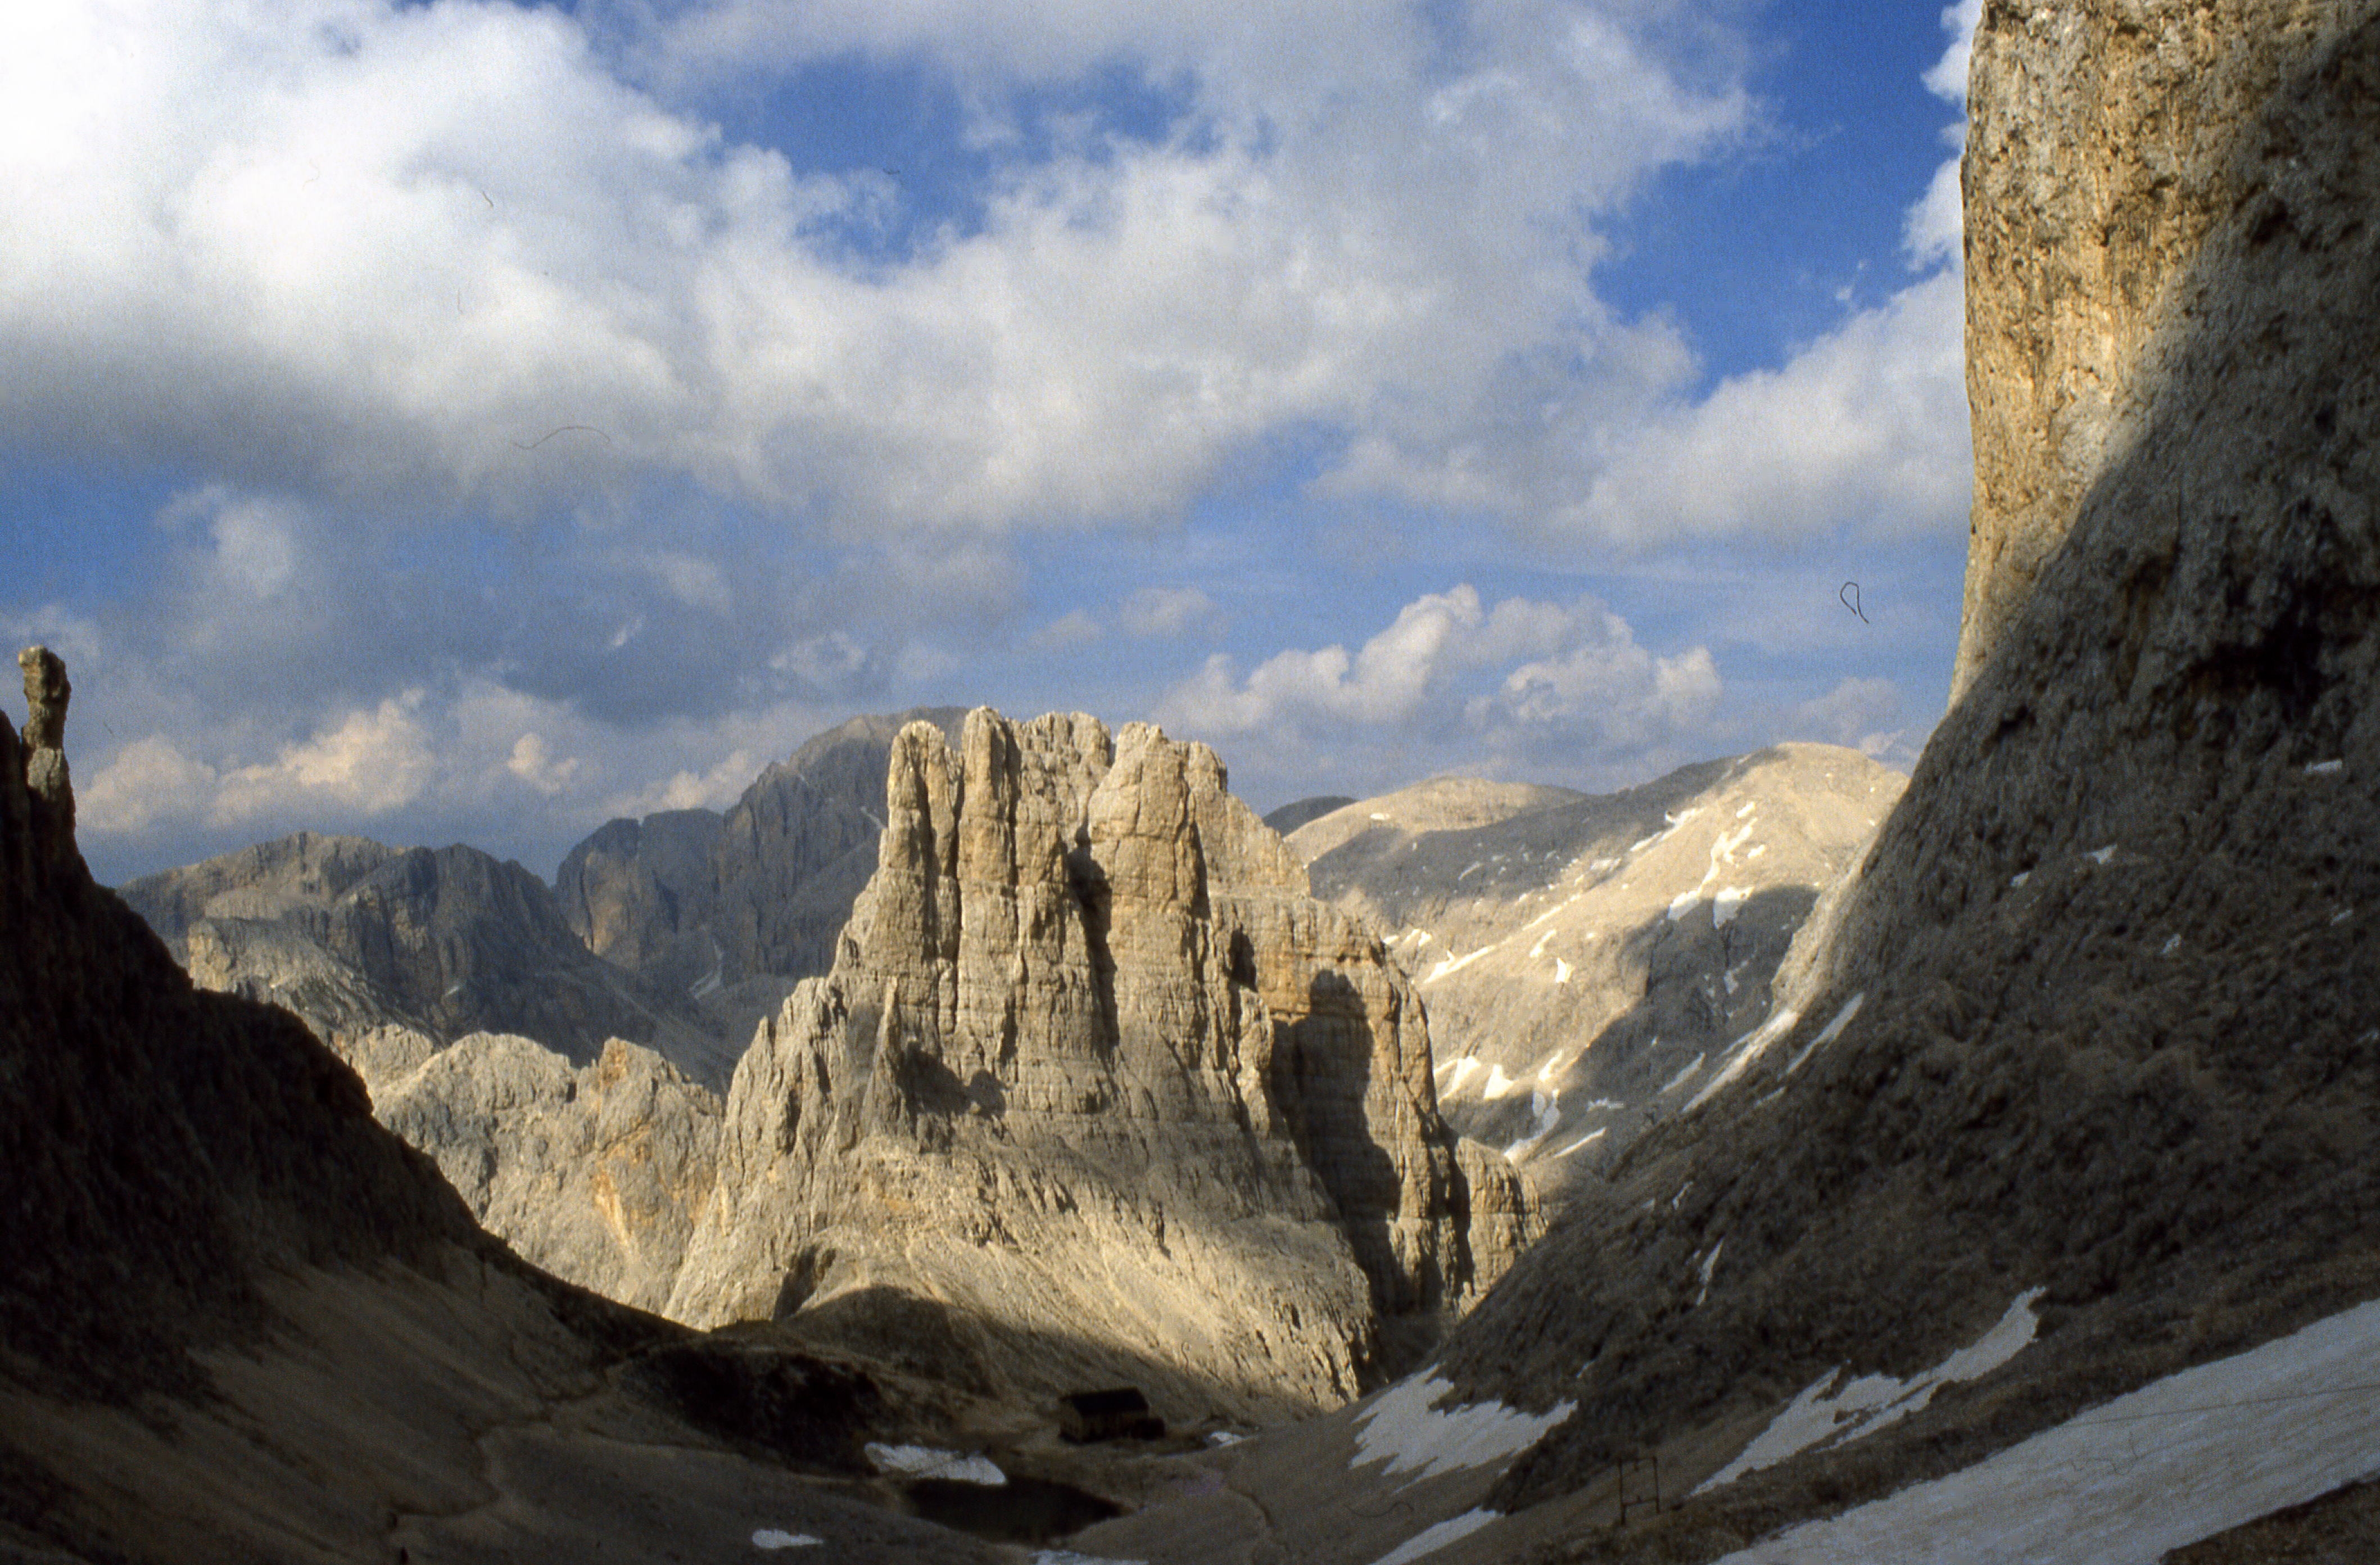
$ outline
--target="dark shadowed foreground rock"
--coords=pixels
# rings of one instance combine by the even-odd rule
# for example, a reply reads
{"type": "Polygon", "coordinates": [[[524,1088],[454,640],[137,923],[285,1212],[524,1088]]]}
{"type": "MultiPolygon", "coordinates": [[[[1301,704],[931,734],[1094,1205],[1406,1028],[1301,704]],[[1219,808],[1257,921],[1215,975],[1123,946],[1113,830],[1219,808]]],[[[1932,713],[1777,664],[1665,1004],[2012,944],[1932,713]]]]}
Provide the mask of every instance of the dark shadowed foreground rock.
{"type": "Polygon", "coordinates": [[[893,744],[880,860],[828,978],[805,981],[753,1044],[731,1090],[718,1183],[689,1251],[670,1313],[701,1324],[803,1313],[808,1326],[898,1310],[942,1320],[990,1380],[1037,1395],[1115,1380],[1142,1384],[1173,1417],[1275,1415],[1350,1396],[1409,1340],[1465,1304],[1510,1258],[1529,1227],[1521,1186],[1498,1160],[1462,1153],[1436,1112],[1427,1032],[1410,987],[1362,924],[1311,899],[1296,858],[1229,792],[1213,753],[1133,724],[1114,739],[1092,719],[1050,717],[1020,725],[978,710],[955,751],[933,725],[911,724],[893,744]]]}
{"type": "Polygon", "coordinates": [[[285,1011],[194,988],[142,919],[91,880],[74,845],[62,737],[67,684],[53,659],[28,654],[29,743],[0,715],[0,1557],[45,1562],[458,1561],[745,1557],[759,1527],[821,1537],[840,1560],[989,1560],[983,1547],[819,1488],[803,1474],[858,1473],[878,1408],[863,1380],[782,1354],[766,1365],[536,1272],[482,1232],[429,1163],[371,1121],[358,1079],[285,1011]],[[796,1429],[755,1415],[756,1401],[705,1389],[780,1387],[803,1413],[796,1429]]]}

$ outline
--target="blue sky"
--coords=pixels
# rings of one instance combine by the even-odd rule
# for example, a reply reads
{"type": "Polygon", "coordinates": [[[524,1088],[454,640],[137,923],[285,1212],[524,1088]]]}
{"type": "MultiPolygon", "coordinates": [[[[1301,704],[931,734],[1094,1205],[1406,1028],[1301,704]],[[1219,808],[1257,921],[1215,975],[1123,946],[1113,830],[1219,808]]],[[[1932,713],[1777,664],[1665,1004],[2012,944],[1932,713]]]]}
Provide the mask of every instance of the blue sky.
{"type": "Polygon", "coordinates": [[[1955,638],[1970,472],[1961,361],[1955,164],[1967,6],[1591,0],[1349,0],[994,6],[952,0],[590,0],[573,7],[342,0],[68,4],[0,19],[0,200],[1,630],[66,654],[79,691],[69,733],[88,857],[111,880],[299,828],[483,845],[540,870],[609,816],[731,800],[764,764],[849,713],[940,702],[1151,719],[1215,745],[1257,807],[1460,770],[1609,789],[1690,760],[1795,737],[1856,745],[1905,766],[1940,710],[1955,638]]]}

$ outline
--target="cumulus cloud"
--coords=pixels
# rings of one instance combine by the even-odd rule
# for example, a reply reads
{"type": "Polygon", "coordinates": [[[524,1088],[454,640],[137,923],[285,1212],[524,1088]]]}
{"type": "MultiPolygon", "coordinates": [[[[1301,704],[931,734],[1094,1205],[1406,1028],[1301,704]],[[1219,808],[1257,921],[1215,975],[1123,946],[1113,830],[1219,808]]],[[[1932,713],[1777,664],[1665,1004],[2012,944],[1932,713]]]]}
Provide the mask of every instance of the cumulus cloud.
{"type": "Polygon", "coordinates": [[[1207,593],[1196,588],[1149,588],[1137,590],[1118,609],[1117,625],[1129,635],[1149,638],[1170,638],[1218,628],[1223,616],[1207,593]]]}
{"type": "Polygon", "coordinates": [[[1849,677],[1840,682],[1825,696],[1803,705],[1794,715],[1794,735],[1843,746],[1904,768],[1914,763],[1915,746],[1910,743],[1910,728],[1901,721],[1903,705],[1900,690],[1893,680],[1877,677],[1849,677]]]}
{"type": "Polygon", "coordinates": [[[1413,744],[1458,755],[1471,767],[1559,763],[1569,773],[1655,755],[1694,734],[1718,707],[1722,684],[1711,653],[1700,645],[1666,657],[1639,645],[1626,621],[1589,599],[1564,605],[1512,597],[1488,608],[1468,584],[1408,602],[1391,624],[1353,651],[1343,646],[1282,650],[1242,675],[1229,657],[1219,653],[1161,698],[1159,710],[1169,724],[1187,734],[1258,752],[1381,744],[1390,764],[1410,770],[1417,764],[1413,744]]]}
{"type": "Polygon", "coordinates": [[[1579,213],[1608,210],[1655,166],[1705,153],[1742,126],[1749,101],[1727,79],[1697,86],[1622,9],[1546,4],[1475,7],[1451,54],[1412,4],[1380,5],[1354,26],[1337,5],[1252,12],[1230,25],[1156,6],[992,20],[978,7],[704,6],[679,17],[657,47],[684,72],[933,49],[977,75],[1004,58],[1011,89],[1121,60],[1195,84],[1180,135],[1022,162],[990,193],[981,226],[883,265],[854,260],[843,235],[883,193],[877,173],[809,176],[625,79],[565,13],[465,1],[267,0],[244,7],[36,7],[6,24],[0,196],[17,216],[0,238],[0,344],[42,373],[10,377],[0,409],[67,443],[101,428],[246,483],[535,507],[667,473],[793,515],[1002,528],[1027,519],[1175,511],[1229,452],[1285,420],[1319,419],[1426,446],[1472,438],[1511,362],[1547,351],[1593,356],[1624,331],[1597,320],[1576,263],[1595,244],[1579,213]]]}
{"type": "Polygon", "coordinates": [[[1843,532],[1888,540],[1961,529],[1972,474],[1963,375],[1963,286],[1955,271],[1927,276],[1803,349],[1780,369],[1731,376],[1699,403],[1681,405],[1649,420],[1585,490],[1575,504],[1553,514],[1554,528],[1629,540],[1642,547],[1754,533],[1782,540],[1806,540],[1843,532]]]}

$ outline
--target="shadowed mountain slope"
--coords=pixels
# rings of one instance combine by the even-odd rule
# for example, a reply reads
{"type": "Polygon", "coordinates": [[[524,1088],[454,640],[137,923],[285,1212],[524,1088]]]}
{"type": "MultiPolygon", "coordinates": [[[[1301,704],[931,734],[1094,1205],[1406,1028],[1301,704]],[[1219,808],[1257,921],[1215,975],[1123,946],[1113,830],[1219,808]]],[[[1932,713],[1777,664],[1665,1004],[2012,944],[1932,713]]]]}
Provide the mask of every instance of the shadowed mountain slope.
{"type": "Polygon", "coordinates": [[[804,1474],[863,1473],[858,1448],[880,1411],[865,1378],[797,1358],[758,1363],[537,1273],[484,1234],[428,1163],[371,1121],[358,1078],[285,1011],[193,987],[141,918],[91,880],[72,840],[73,806],[62,741],[68,686],[57,660],[35,649],[23,660],[30,714],[23,738],[0,716],[0,1154],[7,1168],[0,1237],[0,1555],[58,1563],[577,1559],[600,1546],[654,1559],[674,1550],[746,1551],[756,1525],[808,1530],[850,1559],[989,1560],[987,1548],[821,1488],[804,1474]],[[702,1390],[741,1375],[757,1394],[723,1398],[702,1390]]]}

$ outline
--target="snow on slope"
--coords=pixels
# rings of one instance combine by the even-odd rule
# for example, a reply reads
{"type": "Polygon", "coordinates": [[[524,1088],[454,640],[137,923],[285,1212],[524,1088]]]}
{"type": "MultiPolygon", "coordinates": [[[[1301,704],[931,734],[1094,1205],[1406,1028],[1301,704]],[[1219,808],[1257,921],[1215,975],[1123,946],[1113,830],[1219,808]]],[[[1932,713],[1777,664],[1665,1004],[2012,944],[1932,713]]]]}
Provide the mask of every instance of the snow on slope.
{"type": "Polygon", "coordinates": [[[2380,1473],[2380,1304],[2374,1300],[2246,1353],[2169,1376],[1947,1477],[1913,1486],[1828,1520],[1800,1525],[1720,1561],[1720,1565],[1831,1565],[1878,1560],[1936,1565],[2152,1565],[2169,1551],[2380,1473]]]}

